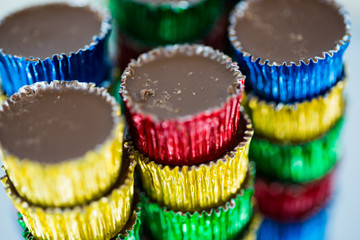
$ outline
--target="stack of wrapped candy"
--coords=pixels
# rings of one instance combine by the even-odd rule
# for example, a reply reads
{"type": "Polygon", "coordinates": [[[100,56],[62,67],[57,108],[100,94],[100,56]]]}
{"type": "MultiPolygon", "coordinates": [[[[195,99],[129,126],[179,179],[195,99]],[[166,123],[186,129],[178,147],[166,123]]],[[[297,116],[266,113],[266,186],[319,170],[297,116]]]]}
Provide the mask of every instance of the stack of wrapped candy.
{"type": "MultiPolygon", "coordinates": [[[[246,74],[246,107],[252,119],[255,132],[255,136],[250,146],[249,158],[256,162],[258,176],[256,180],[255,193],[260,211],[266,216],[278,221],[287,222],[301,221],[313,215],[326,205],[333,190],[334,170],[341,155],[341,142],[339,138],[343,121],[345,103],[343,93],[345,83],[343,57],[350,40],[349,21],[344,11],[332,0],[286,0],[250,0],[238,4],[230,16],[229,38],[242,71],[246,74]]],[[[269,239],[264,234],[262,239],[269,239]]]]}
{"type": "Polygon", "coordinates": [[[248,160],[248,149],[253,133],[250,121],[240,106],[243,90],[244,78],[237,66],[231,59],[219,51],[203,45],[173,45],[162,48],[157,48],[141,55],[138,59],[131,62],[123,73],[120,93],[125,104],[127,118],[132,139],[128,147],[133,149],[131,157],[138,162],[144,193],[141,198],[142,202],[144,229],[152,239],[237,239],[243,235],[254,237],[253,229],[258,225],[259,220],[252,221],[252,200],[255,168],[248,160]]]}
{"type": "Polygon", "coordinates": [[[96,88],[94,84],[58,81],[49,83],[41,82],[29,86],[25,86],[3,103],[0,116],[1,153],[6,173],[2,180],[8,195],[21,215],[22,226],[26,229],[23,235],[25,239],[49,240],[54,239],[101,239],[124,238],[138,235],[137,229],[140,222],[140,213],[134,198],[134,180],[133,175],[136,163],[128,157],[128,152],[123,150],[123,132],[125,120],[120,114],[120,109],[115,99],[110,96],[104,88],[96,88]]]}
{"type": "Polygon", "coordinates": [[[116,24],[115,28],[117,41],[117,64],[121,69],[125,68],[132,58],[136,59],[140,54],[159,46],[178,43],[200,43],[218,48],[222,48],[223,40],[226,36],[226,19],[223,15],[223,1],[215,0],[148,0],[110,0],[109,2],[112,15],[116,24]]]}

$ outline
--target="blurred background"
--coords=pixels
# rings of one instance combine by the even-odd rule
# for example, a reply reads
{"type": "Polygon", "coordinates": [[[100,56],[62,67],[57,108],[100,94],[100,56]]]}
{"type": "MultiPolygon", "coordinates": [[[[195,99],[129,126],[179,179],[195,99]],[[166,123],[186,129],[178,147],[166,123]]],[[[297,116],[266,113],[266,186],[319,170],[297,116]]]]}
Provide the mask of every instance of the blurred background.
{"type": "MultiPolygon", "coordinates": [[[[352,37],[349,49],[347,51],[345,57],[348,79],[346,88],[347,104],[345,127],[343,131],[344,147],[344,155],[338,167],[336,191],[333,199],[327,212],[327,224],[325,232],[325,239],[334,240],[340,240],[344,239],[351,240],[360,238],[360,229],[357,217],[360,216],[360,152],[359,141],[360,133],[360,82],[357,78],[360,74],[360,67],[355,65],[359,63],[360,49],[360,0],[336,0],[341,3],[350,14],[352,25],[352,37]]],[[[21,229],[17,222],[17,214],[10,200],[6,195],[2,186],[0,186],[0,239],[22,239],[21,234],[21,229]]],[[[39,2],[47,2],[50,0],[18,0],[14,1],[4,0],[0,0],[0,19],[5,15],[17,9],[39,2]]],[[[106,5],[105,0],[92,0],[92,3],[106,5]]],[[[2,169],[0,175],[3,175],[2,169]]]]}

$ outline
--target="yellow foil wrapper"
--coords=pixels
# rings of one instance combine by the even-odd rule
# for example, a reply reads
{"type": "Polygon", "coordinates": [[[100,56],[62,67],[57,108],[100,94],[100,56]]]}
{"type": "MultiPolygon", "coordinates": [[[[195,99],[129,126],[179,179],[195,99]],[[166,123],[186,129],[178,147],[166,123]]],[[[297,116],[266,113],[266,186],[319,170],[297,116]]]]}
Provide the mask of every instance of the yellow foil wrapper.
{"type": "Polygon", "coordinates": [[[262,215],[257,212],[256,211],[253,215],[252,219],[247,228],[243,233],[239,240],[256,240],[258,231],[263,220],[263,219],[262,215]]]}
{"type": "Polygon", "coordinates": [[[257,97],[250,94],[247,95],[245,104],[249,111],[253,122],[255,132],[263,137],[280,142],[288,142],[297,143],[306,141],[310,141],[326,133],[340,118],[343,114],[345,106],[345,101],[343,93],[345,82],[344,80],[338,82],[329,92],[324,95],[311,100],[293,104],[277,104],[260,100],[257,97]]]}
{"type": "Polygon", "coordinates": [[[93,199],[98,198],[108,191],[116,181],[121,167],[121,163],[123,143],[123,134],[125,122],[124,117],[120,116],[120,109],[115,99],[110,96],[104,88],[95,88],[95,85],[86,83],[55,81],[49,84],[43,82],[24,87],[11,97],[4,105],[15,101],[24,94],[28,94],[40,88],[60,88],[64,86],[78,88],[85,88],[92,92],[103,96],[113,107],[113,113],[115,124],[113,131],[107,140],[103,143],[79,158],[64,161],[57,164],[48,164],[19,158],[9,153],[2,147],[1,154],[5,168],[10,179],[20,196],[30,203],[47,207],[69,207],[89,202],[93,199]]]}
{"type": "Polygon", "coordinates": [[[143,186],[149,197],[161,205],[165,206],[169,209],[177,211],[188,212],[199,211],[219,206],[229,200],[240,188],[246,176],[248,168],[248,149],[253,133],[252,126],[246,115],[242,114],[239,121],[241,126],[238,134],[238,138],[233,149],[220,158],[203,164],[190,166],[173,166],[158,164],[141,154],[133,148],[132,152],[139,165],[143,186]]]}
{"type": "Polygon", "coordinates": [[[8,195],[12,200],[16,208],[21,214],[27,227],[36,239],[41,240],[82,240],[86,239],[97,240],[107,240],[117,235],[125,225],[132,213],[132,204],[134,192],[134,179],[133,175],[136,163],[133,161],[129,162],[123,164],[122,172],[113,189],[106,195],[88,204],[69,208],[46,208],[39,206],[32,205],[19,196],[11,182],[6,175],[2,180],[8,195]]]}

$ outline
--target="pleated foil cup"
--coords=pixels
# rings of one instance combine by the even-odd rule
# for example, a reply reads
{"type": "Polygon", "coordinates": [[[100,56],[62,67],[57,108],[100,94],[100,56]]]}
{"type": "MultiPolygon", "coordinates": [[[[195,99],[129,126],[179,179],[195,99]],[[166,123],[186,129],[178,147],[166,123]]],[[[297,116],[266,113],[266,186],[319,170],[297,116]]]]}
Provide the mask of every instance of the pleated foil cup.
{"type": "Polygon", "coordinates": [[[301,222],[314,215],[322,209],[330,199],[333,192],[334,184],[334,170],[320,180],[304,184],[293,184],[281,182],[274,182],[257,176],[255,184],[255,194],[260,212],[264,215],[272,219],[282,222],[301,222]]]}
{"type": "Polygon", "coordinates": [[[344,118],[341,118],[331,130],[323,136],[313,141],[297,145],[285,144],[284,145],[273,143],[265,139],[254,136],[250,144],[249,153],[249,157],[251,160],[256,162],[257,171],[260,175],[287,182],[302,183],[316,180],[323,177],[334,167],[341,156],[342,152],[341,130],[343,126],[344,118]]]}
{"type": "Polygon", "coordinates": [[[98,88],[90,83],[80,83],[76,81],[54,81],[49,84],[45,82],[41,82],[28,86],[23,87],[0,107],[0,113],[9,108],[20,99],[29,95],[35,95],[38,90],[67,88],[82,89],[99,96],[102,96],[112,107],[112,114],[114,121],[114,126],[111,133],[105,141],[78,158],[65,160],[59,163],[54,164],[48,163],[42,163],[28,159],[21,159],[9,152],[3,147],[0,148],[1,156],[8,175],[21,198],[32,204],[53,207],[67,207],[85,203],[99,197],[110,189],[118,177],[122,161],[123,133],[125,122],[124,117],[120,116],[120,109],[115,99],[111,97],[104,88],[98,88]]]}
{"type": "Polygon", "coordinates": [[[240,105],[243,89],[243,85],[245,80],[238,67],[229,57],[219,51],[203,45],[186,45],[174,45],[155,49],[142,55],[136,60],[132,61],[122,75],[122,82],[120,93],[125,104],[125,110],[131,133],[135,146],[145,155],[154,160],[158,163],[170,165],[190,165],[202,163],[218,157],[224,153],[234,142],[237,131],[240,113],[240,105]],[[141,106],[133,101],[127,87],[127,82],[133,75],[134,67],[138,67],[160,56],[170,56],[178,53],[184,53],[190,56],[202,56],[216,60],[226,68],[233,73],[236,86],[236,93],[228,96],[224,103],[217,107],[210,108],[207,110],[193,115],[189,115],[178,118],[163,120],[153,114],[142,111],[141,106]]]}
{"type": "Polygon", "coordinates": [[[114,19],[121,30],[132,37],[148,44],[157,45],[162,45],[194,41],[206,35],[211,29],[215,21],[222,13],[223,1],[213,0],[196,0],[174,1],[153,2],[149,1],[127,0],[110,0],[110,9],[114,19]]]}
{"type": "Polygon", "coordinates": [[[329,214],[329,209],[326,207],[317,214],[309,219],[301,222],[295,223],[281,223],[268,218],[264,219],[258,231],[257,240],[313,240],[325,239],[326,233],[329,214]]]}
{"type": "Polygon", "coordinates": [[[255,132],[259,135],[275,142],[283,142],[300,143],[313,140],[323,135],[330,130],[343,114],[345,109],[344,87],[346,80],[338,82],[331,90],[324,95],[318,97],[311,100],[292,104],[286,104],[270,102],[260,99],[251,93],[246,95],[246,108],[248,108],[253,124],[255,132]]]}
{"type": "MultiPolygon", "coordinates": [[[[106,80],[109,68],[109,64],[106,55],[106,43],[111,31],[111,19],[108,13],[99,9],[95,9],[87,5],[83,5],[79,3],[73,3],[66,1],[71,6],[80,6],[87,7],[98,14],[102,19],[102,24],[98,34],[88,41],[90,42],[81,49],[74,49],[74,52],[66,53],[60,53],[49,56],[45,59],[41,59],[35,56],[29,57],[14,55],[10,52],[6,52],[6,49],[0,49],[0,70],[1,86],[5,94],[9,96],[15,93],[23,86],[39,82],[45,81],[49,83],[54,80],[77,80],[81,82],[90,82],[94,83],[98,86],[106,80]]],[[[55,0],[53,2],[59,2],[55,0]]]]}
{"type": "Polygon", "coordinates": [[[215,207],[225,203],[239,190],[246,176],[248,169],[248,154],[249,146],[253,132],[251,125],[246,115],[242,114],[239,121],[239,127],[238,136],[233,148],[225,153],[221,158],[205,163],[199,165],[187,166],[173,166],[158,164],[134,149],[133,154],[138,163],[143,186],[148,196],[153,200],[171,210],[187,212],[198,211],[215,207]]]}
{"type": "Polygon", "coordinates": [[[246,228],[252,217],[252,202],[251,200],[253,193],[254,166],[250,165],[249,170],[248,181],[240,191],[230,200],[221,206],[207,210],[192,212],[176,212],[149,200],[146,196],[142,196],[144,220],[144,227],[148,234],[152,235],[152,239],[165,239],[169,240],[180,239],[184,240],[197,239],[208,240],[229,239],[227,240],[236,239],[240,235],[242,230],[246,228]]]}
{"type": "MultiPolygon", "coordinates": [[[[132,214],[127,222],[124,227],[116,237],[109,239],[112,240],[140,240],[140,236],[141,216],[141,209],[138,205],[132,212],[132,214]]],[[[18,222],[21,227],[23,230],[22,237],[23,235],[24,240],[36,240],[30,231],[27,227],[25,222],[21,214],[19,212],[18,217],[18,222]]]]}
{"type": "Polygon", "coordinates": [[[324,0],[325,4],[329,4],[339,11],[343,17],[346,28],[346,32],[342,39],[338,39],[334,48],[322,53],[320,56],[316,56],[305,61],[286,63],[281,63],[271,62],[267,59],[252,55],[251,53],[244,51],[241,43],[237,36],[235,28],[238,19],[241,18],[248,7],[249,2],[245,1],[239,2],[229,17],[230,25],[228,29],[228,34],[231,45],[235,53],[235,58],[239,63],[241,70],[246,73],[247,79],[246,85],[247,91],[252,91],[258,96],[265,100],[286,103],[308,100],[323,94],[336,84],[343,76],[343,55],[349,44],[351,36],[350,33],[350,24],[349,17],[343,9],[332,0],[324,0]]]}
{"type": "Polygon", "coordinates": [[[134,178],[133,174],[136,165],[135,161],[124,160],[124,164],[119,177],[113,188],[103,196],[85,205],[80,205],[70,208],[48,208],[37,205],[33,205],[21,198],[15,189],[12,183],[6,175],[1,180],[5,187],[7,194],[12,200],[16,208],[23,217],[24,222],[35,239],[40,240],[54,240],[58,239],[67,240],[74,240],[87,239],[98,240],[111,239],[119,233],[119,229],[123,228],[130,217],[132,213],[132,205],[134,190],[134,178]]]}
{"type": "MultiPolygon", "coordinates": [[[[117,36],[116,40],[117,44],[115,48],[116,54],[116,64],[121,70],[125,69],[132,59],[138,58],[140,54],[147,52],[154,48],[160,45],[153,45],[134,38],[121,31],[120,29],[115,28],[117,36]]],[[[213,47],[215,49],[224,49],[226,36],[227,32],[226,30],[227,24],[227,18],[222,15],[216,20],[213,26],[208,33],[200,38],[199,38],[188,42],[202,44],[213,47]]]]}

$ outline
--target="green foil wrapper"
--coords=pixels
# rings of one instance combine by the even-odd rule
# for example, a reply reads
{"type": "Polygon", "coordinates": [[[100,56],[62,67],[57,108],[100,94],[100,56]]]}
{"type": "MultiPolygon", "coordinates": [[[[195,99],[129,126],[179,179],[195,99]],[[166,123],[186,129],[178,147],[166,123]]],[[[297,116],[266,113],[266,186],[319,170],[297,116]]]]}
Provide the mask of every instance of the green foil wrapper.
{"type": "Polygon", "coordinates": [[[336,124],[326,135],[313,141],[297,145],[279,145],[257,137],[253,137],[250,146],[249,155],[249,159],[256,162],[257,171],[260,175],[283,181],[298,183],[303,183],[315,180],[324,176],[334,167],[341,155],[342,144],[340,135],[344,120],[344,116],[336,124]]]}
{"type": "Polygon", "coordinates": [[[205,35],[212,27],[215,21],[221,14],[224,2],[220,0],[187,0],[174,2],[166,1],[162,3],[154,3],[136,0],[110,0],[110,10],[118,26],[121,30],[134,38],[147,44],[160,45],[178,43],[192,41],[196,40],[205,35]]]}
{"type": "Polygon", "coordinates": [[[181,239],[184,240],[196,239],[207,240],[225,240],[238,239],[244,229],[251,220],[253,208],[251,200],[254,192],[254,181],[255,169],[253,164],[250,164],[247,179],[243,189],[238,192],[236,196],[221,206],[199,212],[176,212],[163,207],[158,204],[151,201],[144,195],[141,196],[143,215],[144,227],[148,234],[152,236],[152,239],[171,240],[181,239]]]}

